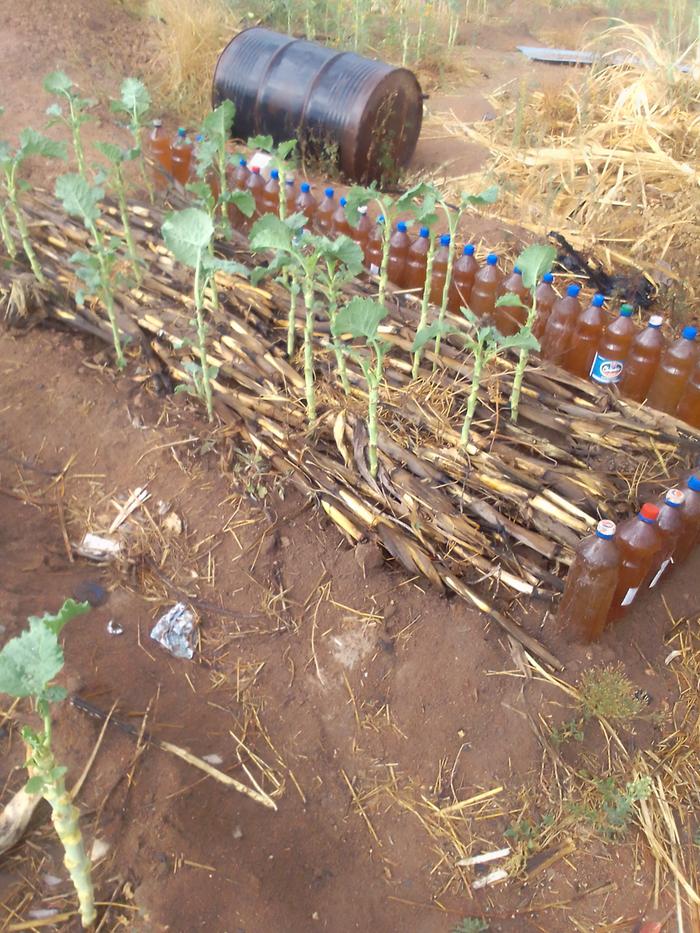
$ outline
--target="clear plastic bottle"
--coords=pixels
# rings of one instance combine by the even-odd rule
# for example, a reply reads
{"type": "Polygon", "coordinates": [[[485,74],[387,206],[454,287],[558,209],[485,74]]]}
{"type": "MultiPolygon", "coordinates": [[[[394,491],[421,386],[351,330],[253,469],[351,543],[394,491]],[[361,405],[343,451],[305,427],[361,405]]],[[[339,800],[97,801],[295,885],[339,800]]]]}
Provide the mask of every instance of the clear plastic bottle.
{"type": "Polygon", "coordinates": [[[261,199],[261,213],[266,213],[279,215],[279,171],[272,168],[269,179],[262,190],[261,199]]]}
{"type": "Polygon", "coordinates": [[[433,262],[430,294],[429,299],[431,303],[439,307],[442,303],[447,273],[447,269],[451,247],[451,238],[449,234],[444,234],[440,236],[439,245],[434,255],[433,262]]]}
{"type": "Polygon", "coordinates": [[[336,209],[335,193],[333,188],[325,188],[324,197],[317,209],[314,220],[315,226],[318,233],[327,237],[331,235],[332,219],[336,209]]]}
{"type": "Polygon", "coordinates": [[[252,194],[255,202],[255,213],[260,214],[264,213],[263,196],[265,182],[261,174],[259,166],[253,166],[250,171],[246,186],[248,191],[252,194]]]}
{"type": "Polygon", "coordinates": [[[152,128],[148,141],[148,151],[155,164],[153,172],[156,187],[161,190],[167,188],[168,178],[166,174],[172,174],[172,149],[171,142],[164,133],[161,120],[157,119],[153,121],[152,128]]]}
{"type": "Polygon", "coordinates": [[[346,216],[345,209],[348,200],[342,196],[339,200],[338,206],[332,215],[330,235],[334,238],[343,235],[350,237],[352,233],[352,229],[346,216]]]}
{"type": "Polygon", "coordinates": [[[558,628],[564,633],[572,633],[576,639],[587,643],[598,640],[605,626],[617,586],[621,560],[615,540],[616,526],[612,521],[604,520],[598,523],[595,534],[584,538],[578,545],[575,558],[569,570],[557,617],[558,628]]]}
{"type": "Polygon", "coordinates": [[[300,186],[300,192],[295,204],[295,212],[304,214],[310,224],[312,223],[318,206],[316,199],[311,192],[311,185],[307,182],[302,182],[300,186]]]}
{"type": "Polygon", "coordinates": [[[430,232],[428,227],[421,227],[418,235],[411,244],[407,254],[404,275],[404,288],[412,290],[417,294],[421,296],[425,284],[427,259],[430,243],[430,232]]]}
{"type": "Polygon", "coordinates": [[[407,231],[408,229],[407,224],[403,221],[399,221],[391,238],[390,243],[388,266],[388,279],[395,285],[400,288],[404,287],[405,270],[408,252],[411,244],[407,231]]]}
{"type": "Polygon", "coordinates": [[[554,304],[558,299],[558,295],[552,285],[554,278],[553,273],[549,272],[543,275],[541,281],[536,290],[536,316],[533,328],[533,334],[539,341],[543,335],[554,304]]]}
{"type": "Polygon", "coordinates": [[[542,356],[562,366],[567,357],[576,322],[582,311],[579,299],[580,287],[577,283],[572,283],[567,288],[566,294],[556,300],[553,306],[540,341],[542,356]]]}
{"type": "Polygon", "coordinates": [[[531,298],[529,290],[524,286],[521,269],[515,266],[510,276],[505,279],[502,286],[502,291],[505,295],[510,293],[518,296],[525,306],[496,306],[494,314],[496,328],[506,336],[518,333],[524,325],[527,319],[531,298]]]}
{"type": "Polygon", "coordinates": [[[695,428],[700,428],[700,363],[697,363],[690,376],[676,411],[676,417],[695,428]]]}
{"type": "Polygon", "coordinates": [[[362,249],[365,257],[365,263],[367,266],[367,247],[372,224],[366,206],[360,206],[358,210],[359,217],[357,226],[351,227],[351,231],[350,235],[354,241],[358,243],[362,249]]]}
{"type": "Polygon", "coordinates": [[[377,219],[376,223],[369,233],[366,251],[366,263],[369,270],[372,274],[377,275],[380,270],[383,254],[383,248],[384,228],[385,218],[381,214],[377,219]]]}
{"type": "Polygon", "coordinates": [[[651,503],[644,503],[638,515],[623,522],[618,529],[617,542],[621,558],[620,572],[608,619],[612,621],[621,617],[636,598],[639,590],[648,574],[655,556],[661,545],[661,537],[657,523],[660,508],[651,503]]]}
{"type": "Polygon", "coordinates": [[[637,331],[632,318],[634,310],[630,304],[624,304],[620,307],[619,316],[604,329],[591,369],[590,376],[592,380],[601,384],[614,384],[620,382],[622,378],[626,359],[637,331]]]}
{"type": "Polygon", "coordinates": [[[655,409],[671,414],[675,412],[697,360],[698,354],[696,339],[697,331],[695,327],[689,326],[684,328],[680,338],[672,343],[662,355],[647,396],[647,403],[655,409]]]}
{"type": "Polygon", "coordinates": [[[469,307],[477,317],[483,317],[494,313],[496,299],[502,292],[503,274],[498,267],[498,256],[492,252],[486,259],[486,263],[475,276],[474,282],[470,296],[469,307]]]}
{"type": "Polygon", "coordinates": [[[603,308],[605,300],[603,294],[597,293],[592,298],[589,306],[581,314],[575,323],[570,346],[565,362],[565,368],[574,374],[583,378],[588,377],[599,346],[604,326],[604,315],[603,308]]]}
{"type": "Polygon", "coordinates": [[[662,577],[674,560],[673,556],[677,546],[679,538],[685,526],[684,514],[685,494],[679,488],[674,488],[667,491],[659,511],[658,527],[661,538],[661,545],[653,560],[647,579],[649,588],[657,586],[662,577]]]}
{"type": "Polygon", "coordinates": [[[180,127],[177,132],[177,134],[171,150],[171,157],[172,175],[180,184],[185,185],[189,181],[192,161],[192,144],[188,138],[186,128],[180,127]]]}
{"type": "Polygon", "coordinates": [[[661,329],[663,318],[658,315],[651,315],[646,328],[639,332],[632,342],[626,359],[620,386],[621,395],[634,401],[641,402],[645,399],[659,363],[665,342],[661,329]]]}
{"type": "Polygon", "coordinates": [[[462,256],[454,262],[453,273],[448,302],[448,307],[451,312],[457,312],[462,307],[469,307],[469,302],[476,275],[480,270],[480,266],[475,257],[475,248],[473,244],[464,245],[462,256]]]}
{"type": "Polygon", "coordinates": [[[683,510],[684,527],[679,536],[674,554],[674,568],[685,561],[697,544],[700,537],[700,475],[691,475],[688,479],[684,488],[685,500],[683,510]]]}

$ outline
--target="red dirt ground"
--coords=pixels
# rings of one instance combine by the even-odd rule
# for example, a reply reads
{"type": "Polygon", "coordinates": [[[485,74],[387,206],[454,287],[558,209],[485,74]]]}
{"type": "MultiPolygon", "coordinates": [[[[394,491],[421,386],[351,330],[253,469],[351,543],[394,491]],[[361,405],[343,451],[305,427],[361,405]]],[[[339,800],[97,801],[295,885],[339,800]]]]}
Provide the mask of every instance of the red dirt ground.
{"type": "MultiPolygon", "coordinates": [[[[388,565],[369,543],[353,550],[312,504],[237,449],[235,432],[210,431],[184,396],[160,398],[137,370],[115,376],[102,349],[71,335],[37,329],[22,337],[1,334],[0,549],[3,639],[19,632],[28,614],[52,608],[93,582],[107,588],[107,600],[67,628],[65,683],[105,711],[118,701],[118,717],[140,727],[146,709],[151,733],[201,756],[219,755],[221,770],[249,783],[235,750],[245,734],[242,761],[259,777],[251,756],[258,755],[281,788],[273,813],[170,755],[109,726],[79,800],[87,843],[103,839],[110,848],[96,867],[98,900],[109,903],[99,929],[223,933],[305,933],[310,930],[447,933],[465,916],[485,917],[494,931],[544,931],[595,930],[630,930],[643,913],[664,918],[671,903],[664,894],[658,912],[652,910],[653,861],[632,832],[616,846],[592,838],[529,884],[519,879],[470,894],[454,875],[458,851],[432,835],[419,818],[421,796],[439,807],[502,787],[455,826],[465,845],[480,853],[505,845],[504,832],[530,801],[529,818],[546,816],[542,749],[531,724],[539,714],[557,724],[570,716],[565,695],[555,685],[523,677],[501,634],[459,600],[439,599],[388,565]],[[69,559],[63,531],[72,542],[114,517],[112,501],[147,483],[151,498],[138,519],[131,564],[118,570],[69,559]],[[199,644],[194,661],[174,660],[148,637],[154,619],[181,597],[197,611],[199,644]],[[158,514],[160,500],[181,519],[182,529],[167,530],[158,514]],[[110,619],[124,629],[119,636],[107,633],[110,619]]],[[[104,0],[84,8],[73,2],[33,2],[31,23],[18,0],[5,0],[0,66],[10,126],[39,125],[46,105],[40,76],[62,66],[94,93],[112,91],[123,73],[137,71],[144,54],[139,21],[104,0]]],[[[664,664],[663,635],[670,619],[692,612],[700,559],[696,556],[667,589],[608,633],[601,644],[585,651],[567,645],[534,610],[523,623],[565,661],[568,682],[593,664],[622,660],[632,681],[650,696],[648,709],[624,738],[630,751],[652,745],[675,698],[675,679],[664,664]]],[[[69,885],[45,813],[40,810],[25,841],[0,859],[0,931],[9,930],[36,909],[74,910],[69,885]]],[[[57,711],[56,746],[74,782],[98,739],[100,724],[65,702],[57,711]]],[[[7,717],[0,711],[0,804],[23,784],[19,730],[27,709],[7,717]]],[[[524,67],[512,52],[514,31],[482,37],[499,77],[524,67]]],[[[426,141],[418,151],[419,165],[444,159],[446,150],[426,141]]],[[[474,118],[484,99],[473,97],[461,117],[474,118]]],[[[47,928],[68,931],[79,928],[74,916],[47,928]]],[[[599,753],[601,744],[590,734],[584,749],[599,753]]],[[[464,150],[460,170],[476,155],[464,150]]],[[[474,94],[489,91],[489,77],[474,94]]]]}

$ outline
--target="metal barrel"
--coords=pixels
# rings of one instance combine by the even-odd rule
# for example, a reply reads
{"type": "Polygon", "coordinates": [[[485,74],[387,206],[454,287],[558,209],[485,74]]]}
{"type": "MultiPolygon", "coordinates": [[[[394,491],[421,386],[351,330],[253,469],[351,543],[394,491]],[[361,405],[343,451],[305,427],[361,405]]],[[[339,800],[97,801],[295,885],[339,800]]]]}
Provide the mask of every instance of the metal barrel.
{"type": "Polygon", "coordinates": [[[310,41],[298,39],[260,27],[254,27],[237,34],[221,53],[214,72],[212,99],[214,108],[227,98],[237,106],[233,134],[242,139],[261,134],[271,135],[276,143],[297,138],[302,156],[332,163],[347,179],[364,183],[375,181],[386,183],[395,180],[412,156],[421,130],[423,97],[419,83],[412,72],[348,52],[340,52],[310,41]]]}

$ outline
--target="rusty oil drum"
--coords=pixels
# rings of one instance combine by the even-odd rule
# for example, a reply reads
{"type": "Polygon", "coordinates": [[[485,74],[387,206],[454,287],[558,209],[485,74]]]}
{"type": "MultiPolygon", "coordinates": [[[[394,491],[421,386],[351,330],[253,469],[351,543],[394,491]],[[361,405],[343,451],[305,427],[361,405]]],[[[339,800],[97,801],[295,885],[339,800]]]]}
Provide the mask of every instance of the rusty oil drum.
{"type": "Polygon", "coordinates": [[[347,179],[364,183],[393,181],[412,156],[421,130],[423,97],[419,83],[412,72],[348,52],[339,52],[310,41],[298,39],[260,27],[254,27],[237,34],[220,55],[214,74],[212,99],[214,108],[226,98],[236,105],[234,136],[243,139],[260,134],[271,135],[276,143],[297,137],[302,156],[334,164],[347,179]]]}

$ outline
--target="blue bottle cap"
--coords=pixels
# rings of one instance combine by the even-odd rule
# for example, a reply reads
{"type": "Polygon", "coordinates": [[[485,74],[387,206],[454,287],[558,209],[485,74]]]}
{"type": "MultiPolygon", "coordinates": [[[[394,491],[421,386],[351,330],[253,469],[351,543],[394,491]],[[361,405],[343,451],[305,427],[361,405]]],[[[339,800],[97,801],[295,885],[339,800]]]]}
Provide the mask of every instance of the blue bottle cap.
{"type": "Polygon", "coordinates": [[[397,231],[401,233],[406,233],[407,231],[407,224],[403,221],[399,221],[397,224],[397,231]]]}
{"type": "Polygon", "coordinates": [[[626,303],[621,306],[620,311],[620,315],[626,317],[630,317],[634,314],[634,309],[632,305],[626,303]]]}
{"type": "Polygon", "coordinates": [[[240,157],[239,160],[239,166],[243,166],[241,167],[247,166],[247,161],[244,157],[240,157]]]}
{"type": "Polygon", "coordinates": [[[466,244],[463,249],[463,255],[470,256],[474,255],[475,250],[475,246],[472,244],[466,244]]]}
{"type": "Polygon", "coordinates": [[[691,490],[696,492],[700,492],[700,475],[693,475],[687,480],[687,485],[691,490]]]}
{"type": "Polygon", "coordinates": [[[440,237],[440,246],[446,247],[450,245],[451,238],[449,234],[442,234],[440,237]]]}
{"type": "Polygon", "coordinates": [[[279,171],[276,169],[272,169],[270,173],[270,175],[271,179],[278,180],[279,178],[279,171]]]}
{"type": "Polygon", "coordinates": [[[605,300],[605,296],[597,292],[593,297],[591,301],[592,306],[597,307],[603,307],[605,300]]]}
{"type": "Polygon", "coordinates": [[[697,328],[690,326],[686,326],[683,330],[681,335],[683,339],[690,340],[695,340],[697,333],[697,328]]]}
{"type": "Polygon", "coordinates": [[[610,539],[614,538],[616,531],[616,527],[615,523],[609,520],[601,520],[597,525],[595,534],[599,537],[605,539],[610,539]]]}
{"type": "Polygon", "coordinates": [[[301,192],[306,193],[310,192],[310,184],[307,182],[303,182],[300,187],[301,192]]]}
{"type": "Polygon", "coordinates": [[[196,143],[202,142],[204,138],[203,134],[197,134],[195,138],[195,142],[198,142],[196,143]]]}
{"type": "Polygon", "coordinates": [[[576,297],[580,294],[581,286],[576,283],[571,283],[567,288],[567,295],[570,297],[576,297]]]}
{"type": "Polygon", "coordinates": [[[330,188],[326,188],[324,193],[327,198],[333,198],[334,196],[334,189],[329,187],[330,188]]]}
{"type": "Polygon", "coordinates": [[[187,136],[186,129],[183,127],[179,127],[177,133],[178,137],[183,138],[187,136]]]}
{"type": "Polygon", "coordinates": [[[492,253],[487,256],[486,261],[488,265],[496,266],[498,262],[498,258],[497,254],[492,253]]]}
{"type": "Polygon", "coordinates": [[[379,215],[378,219],[377,217],[377,222],[378,224],[382,224],[385,222],[385,218],[384,215],[379,215]]]}
{"type": "Polygon", "coordinates": [[[429,228],[427,227],[421,227],[419,231],[419,236],[423,238],[429,238],[430,234],[429,228]]]}
{"type": "Polygon", "coordinates": [[[554,278],[553,274],[550,272],[548,272],[543,275],[542,279],[544,283],[550,284],[553,282],[554,278]]]}
{"type": "Polygon", "coordinates": [[[339,201],[340,206],[344,208],[347,204],[347,200],[345,197],[341,197],[339,201]]]}
{"type": "Polygon", "coordinates": [[[517,275],[522,275],[522,271],[516,264],[513,269],[513,273],[517,275]]]}

